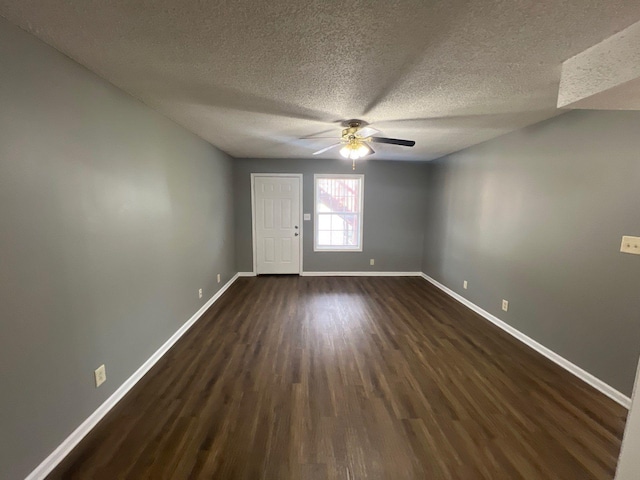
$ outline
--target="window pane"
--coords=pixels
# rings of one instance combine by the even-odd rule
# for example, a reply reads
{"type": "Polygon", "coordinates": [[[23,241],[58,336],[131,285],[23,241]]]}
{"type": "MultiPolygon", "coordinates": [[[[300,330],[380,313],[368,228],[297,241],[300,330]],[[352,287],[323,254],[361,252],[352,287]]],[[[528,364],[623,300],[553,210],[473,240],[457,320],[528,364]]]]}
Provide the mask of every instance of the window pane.
{"type": "Polygon", "coordinates": [[[362,188],[362,177],[353,176],[340,178],[336,177],[324,177],[316,176],[316,230],[315,241],[316,247],[327,249],[361,249],[361,234],[360,223],[362,188]]]}
{"type": "Polygon", "coordinates": [[[332,215],[330,215],[318,213],[318,230],[330,230],[331,228],[331,219],[332,215]]]}
{"type": "Polygon", "coordinates": [[[318,231],[317,234],[318,245],[322,245],[326,246],[330,245],[331,233],[330,231],[318,231]]]}

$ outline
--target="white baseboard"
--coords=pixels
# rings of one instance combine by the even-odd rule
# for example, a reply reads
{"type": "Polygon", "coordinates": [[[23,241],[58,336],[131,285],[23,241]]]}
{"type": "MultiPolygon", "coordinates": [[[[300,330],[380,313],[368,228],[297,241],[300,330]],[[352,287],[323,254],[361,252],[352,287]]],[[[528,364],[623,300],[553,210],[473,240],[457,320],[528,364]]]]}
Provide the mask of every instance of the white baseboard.
{"type": "Polygon", "coordinates": [[[254,272],[238,272],[237,276],[240,277],[252,277],[256,276],[256,273],[254,272]]]}
{"type": "Polygon", "coordinates": [[[44,479],[73,449],[95,426],[129,391],[190,328],[206,311],[235,281],[240,274],[236,274],[214,295],[184,324],[132,375],[101,405],[78,427],[35,469],[24,480],[37,480],[44,479]]]}
{"type": "Polygon", "coordinates": [[[631,407],[631,399],[606,383],[564,358],[488,312],[484,310],[460,295],[427,275],[421,272],[422,277],[458,301],[483,317],[511,335],[565,369],[613,400],[628,409],[631,407]]]}
{"type": "Polygon", "coordinates": [[[301,273],[301,276],[380,276],[403,277],[417,277],[422,276],[422,272],[391,272],[381,271],[359,272],[350,272],[346,271],[332,272],[312,272],[306,271],[301,273]]]}
{"type": "MultiPolygon", "coordinates": [[[[406,276],[417,277],[422,276],[422,272],[388,272],[384,271],[358,272],[344,271],[322,272],[317,272],[305,271],[299,274],[302,276],[393,276],[408,277],[406,276]]],[[[252,277],[256,276],[256,272],[239,272],[238,277],[252,277]]]]}

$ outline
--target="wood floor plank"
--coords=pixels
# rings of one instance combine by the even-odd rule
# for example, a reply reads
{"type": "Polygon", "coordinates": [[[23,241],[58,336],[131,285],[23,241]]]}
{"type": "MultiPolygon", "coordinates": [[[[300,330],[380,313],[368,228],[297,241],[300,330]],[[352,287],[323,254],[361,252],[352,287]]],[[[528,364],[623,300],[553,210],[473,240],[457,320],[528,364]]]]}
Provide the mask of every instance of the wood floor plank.
{"type": "Polygon", "coordinates": [[[311,479],[479,479],[613,479],[627,410],[483,319],[421,278],[265,276],[239,279],[48,477],[52,479],[311,479]]]}

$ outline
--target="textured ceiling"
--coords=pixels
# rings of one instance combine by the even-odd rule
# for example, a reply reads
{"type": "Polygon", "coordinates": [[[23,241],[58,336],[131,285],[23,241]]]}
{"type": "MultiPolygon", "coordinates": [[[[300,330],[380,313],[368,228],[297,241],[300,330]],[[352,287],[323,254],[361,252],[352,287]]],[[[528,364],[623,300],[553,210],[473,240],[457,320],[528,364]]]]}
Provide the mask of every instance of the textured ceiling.
{"type": "Polygon", "coordinates": [[[640,21],[571,58],[563,62],[558,100],[558,106],[585,109],[611,109],[640,110],[640,21]]]}
{"type": "Polygon", "coordinates": [[[310,157],[312,152],[330,144],[331,140],[303,140],[299,137],[320,134],[339,135],[339,121],[359,117],[389,136],[416,140],[414,149],[376,144],[377,158],[428,160],[561,113],[556,107],[562,62],[640,20],[640,7],[637,0],[443,0],[354,0],[349,2],[298,0],[271,1],[247,0],[210,1],[54,0],[0,0],[0,14],[235,157],[310,157]]]}

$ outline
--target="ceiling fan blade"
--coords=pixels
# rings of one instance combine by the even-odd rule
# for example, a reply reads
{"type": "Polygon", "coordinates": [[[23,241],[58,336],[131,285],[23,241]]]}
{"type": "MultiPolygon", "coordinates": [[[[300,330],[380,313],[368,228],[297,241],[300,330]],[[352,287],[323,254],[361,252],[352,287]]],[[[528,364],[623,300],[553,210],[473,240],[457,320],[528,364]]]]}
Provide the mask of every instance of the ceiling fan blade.
{"type": "Polygon", "coordinates": [[[299,137],[300,140],[307,140],[326,139],[331,139],[335,140],[336,138],[340,138],[336,135],[332,135],[334,136],[321,136],[323,137],[317,136],[311,136],[299,137]]]}
{"type": "Polygon", "coordinates": [[[378,133],[380,133],[380,131],[372,127],[368,126],[362,128],[357,131],[357,135],[364,138],[370,137],[378,133]]]}
{"type": "Polygon", "coordinates": [[[313,153],[312,155],[318,155],[323,153],[327,151],[340,145],[341,145],[341,143],[337,143],[322,149],[313,153]]]}
{"type": "Polygon", "coordinates": [[[375,150],[367,143],[366,142],[362,142],[362,146],[363,145],[368,149],[368,153],[367,153],[363,156],[368,156],[374,154],[375,154],[375,150]]]}
{"type": "Polygon", "coordinates": [[[415,141],[398,139],[389,138],[381,137],[370,137],[371,142],[378,143],[390,144],[403,146],[412,147],[415,145],[415,141]]]}

